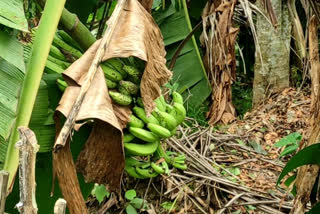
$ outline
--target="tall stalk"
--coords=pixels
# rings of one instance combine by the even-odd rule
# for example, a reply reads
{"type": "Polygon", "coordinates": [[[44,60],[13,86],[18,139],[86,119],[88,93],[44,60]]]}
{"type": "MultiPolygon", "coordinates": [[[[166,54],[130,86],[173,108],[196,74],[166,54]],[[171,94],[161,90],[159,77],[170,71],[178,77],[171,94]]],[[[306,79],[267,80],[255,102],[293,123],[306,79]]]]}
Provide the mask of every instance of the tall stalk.
{"type": "MultiPolygon", "coordinates": [[[[204,72],[204,77],[208,80],[207,74],[204,66],[200,52],[198,48],[198,46],[195,39],[194,35],[193,34],[192,39],[193,45],[195,50],[201,66],[202,68],[203,74],[204,72]]],[[[186,21],[190,32],[191,32],[193,28],[192,27],[188,11],[188,9],[187,5],[186,0],[182,0],[183,7],[186,21]]],[[[180,6],[180,2],[179,0],[179,4],[180,6]]]]}
{"type": "Polygon", "coordinates": [[[4,166],[4,170],[8,171],[10,175],[8,188],[11,190],[15,175],[17,171],[19,159],[18,156],[18,151],[15,147],[15,143],[19,140],[19,136],[17,128],[20,126],[28,126],[31,116],[36,97],[50,48],[64,5],[66,0],[47,0],[40,22],[34,42],[30,59],[27,66],[27,70],[23,84],[18,106],[17,111],[17,116],[14,127],[10,136],[6,158],[4,166]]]}

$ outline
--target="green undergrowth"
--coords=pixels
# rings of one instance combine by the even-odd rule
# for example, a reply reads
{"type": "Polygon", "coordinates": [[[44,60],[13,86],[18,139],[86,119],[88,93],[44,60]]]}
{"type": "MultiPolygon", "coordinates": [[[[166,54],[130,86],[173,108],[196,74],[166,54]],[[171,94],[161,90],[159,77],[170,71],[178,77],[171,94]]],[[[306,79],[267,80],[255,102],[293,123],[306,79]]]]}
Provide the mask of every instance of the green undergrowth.
{"type": "Polygon", "coordinates": [[[233,84],[232,89],[232,101],[237,113],[237,115],[239,118],[243,118],[244,114],[252,109],[252,98],[253,94],[252,85],[245,83],[239,82],[241,81],[237,81],[233,84]]]}
{"type": "MultiPolygon", "coordinates": [[[[209,110],[209,104],[207,101],[200,106],[195,108],[191,107],[187,108],[187,116],[194,119],[198,122],[199,125],[204,126],[208,126],[208,123],[206,118],[206,114],[209,110]]],[[[193,124],[193,122],[191,122],[185,121],[186,124],[189,125],[193,124]]]]}

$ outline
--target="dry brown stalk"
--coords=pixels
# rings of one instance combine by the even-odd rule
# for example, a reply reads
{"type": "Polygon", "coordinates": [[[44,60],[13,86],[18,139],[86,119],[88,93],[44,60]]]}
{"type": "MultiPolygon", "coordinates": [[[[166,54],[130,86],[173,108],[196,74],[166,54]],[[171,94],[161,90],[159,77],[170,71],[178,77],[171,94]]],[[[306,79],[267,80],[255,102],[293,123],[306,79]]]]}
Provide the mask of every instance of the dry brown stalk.
{"type": "Polygon", "coordinates": [[[2,170],[1,172],[0,170],[0,214],[4,214],[5,209],[5,205],[7,194],[7,188],[9,175],[8,172],[2,170]]]}
{"type": "MultiPolygon", "coordinates": [[[[312,96],[311,97],[311,124],[312,128],[310,137],[306,145],[307,146],[320,142],[320,87],[319,89],[320,81],[319,70],[320,68],[317,27],[317,21],[315,16],[313,16],[310,21],[309,26],[309,50],[311,66],[311,70],[310,71],[312,84],[311,87],[312,96]]],[[[315,165],[309,165],[299,168],[296,181],[296,187],[297,193],[294,204],[293,208],[290,212],[296,214],[305,213],[306,205],[309,201],[310,195],[319,171],[319,166],[315,165]]]]}
{"type": "Polygon", "coordinates": [[[36,154],[39,150],[39,146],[37,142],[35,134],[27,127],[20,127],[18,128],[20,139],[16,144],[16,146],[19,151],[19,179],[20,197],[20,201],[16,206],[19,212],[23,214],[36,214],[38,210],[36,201],[36,197],[35,192],[36,194],[35,172],[36,158],[36,154]]]}

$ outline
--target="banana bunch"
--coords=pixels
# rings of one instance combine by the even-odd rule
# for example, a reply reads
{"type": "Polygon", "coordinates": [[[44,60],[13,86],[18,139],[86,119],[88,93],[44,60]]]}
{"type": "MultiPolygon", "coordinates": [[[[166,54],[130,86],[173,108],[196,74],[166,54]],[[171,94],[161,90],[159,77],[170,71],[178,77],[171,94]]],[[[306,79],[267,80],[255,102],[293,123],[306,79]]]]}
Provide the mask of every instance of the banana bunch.
{"type": "Polygon", "coordinates": [[[155,110],[147,117],[141,98],[139,97],[134,100],[135,104],[132,109],[133,113],[130,117],[130,120],[124,132],[124,145],[126,156],[126,161],[125,170],[130,176],[138,179],[151,178],[161,174],[169,174],[169,166],[186,171],[187,167],[185,163],[186,158],[185,155],[172,152],[164,152],[160,141],[175,135],[177,126],[183,122],[186,116],[186,111],[183,105],[183,98],[178,92],[172,92],[172,104],[166,102],[163,96],[161,96],[155,100],[156,106],[155,110]]]}
{"type": "MultiPolygon", "coordinates": [[[[156,106],[155,110],[149,115],[146,114],[140,93],[140,82],[143,72],[145,63],[133,57],[127,58],[112,58],[102,63],[101,67],[104,73],[110,97],[116,104],[132,107],[133,114],[130,116],[130,120],[124,131],[124,145],[126,156],[125,170],[131,177],[142,179],[155,177],[161,174],[169,174],[169,167],[172,167],[183,170],[187,169],[185,162],[186,158],[185,155],[167,151],[166,153],[162,148],[161,141],[175,135],[177,126],[183,122],[186,116],[186,111],[183,105],[183,97],[177,92],[172,92],[171,102],[167,103],[164,97],[162,96],[155,100],[156,106]]],[[[46,64],[46,73],[56,73],[61,74],[74,61],[82,56],[83,51],[77,43],[64,31],[58,30],[55,35],[46,64]]],[[[66,89],[68,85],[62,78],[57,78],[57,86],[62,92],[66,89]]],[[[24,50],[26,54],[30,53],[32,47],[27,45],[24,50]]],[[[32,32],[34,34],[36,30],[32,32]]]]}

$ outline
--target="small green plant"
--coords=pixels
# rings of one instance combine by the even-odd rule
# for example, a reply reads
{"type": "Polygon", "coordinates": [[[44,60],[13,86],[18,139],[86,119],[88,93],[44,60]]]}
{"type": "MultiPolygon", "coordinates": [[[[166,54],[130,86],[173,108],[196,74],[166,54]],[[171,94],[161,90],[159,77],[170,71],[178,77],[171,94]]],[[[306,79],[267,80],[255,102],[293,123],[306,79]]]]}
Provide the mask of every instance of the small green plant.
{"type": "MultiPolygon", "coordinates": [[[[287,175],[294,170],[304,165],[314,164],[319,166],[320,164],[320,159],[319,155],[320,149],[320,143],[316,143],[303,149],[293,156],[288,162],[283,169],[281,173],[278,178],[277,185],[279,185],[280,181],[287,175]]],[[[308,214],[319,213],[320,211],[320,202],[318,201],[316,205],[308,212],[308,214]]],[[[295,178],[295,175],[290,177],[285,182],[287,186],[291,184],[295,178]]]]}
{"type": "Polygon", "coordinates": [[[105,186],[101,184],[102,185],[95,184],[95,185],[91,193],[94,197],[95,196],[99,203],[100,204],[104,199],[106,196],[107,198],[111,195],[110,194],[107,190],[105,186]]]}
{"type": "Polygon", "coordinates": [[[126,213],[129,214],[138,214],[140,209],[145,210],[148,208],[148,205],[146,201],[142,199],[137,197],[136,191],[133,189],[131,189],[127,191],[126,190],[125,197],[128,202],[126,206],[126,213]]]}
{"type": "Polygon", "coordinates": [[[176,210],[175,200],[174,202],[168,201],[164,202],[161,204],[161,206],[165,211],[170,212],[174,210],[176,210]]]}
{"type": "Polygon", "coordinates": [[[300,133],[296,132],[294,132],[284,137],[275,144],[273,145],[276,147],[285,147],[285,149],[281,152],[280,157],[282,157],[286,155],[290,154],[297,150],[297,149],[299,146],[300,141],[302,140],[302,136],[300,133]]]}

